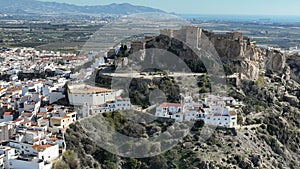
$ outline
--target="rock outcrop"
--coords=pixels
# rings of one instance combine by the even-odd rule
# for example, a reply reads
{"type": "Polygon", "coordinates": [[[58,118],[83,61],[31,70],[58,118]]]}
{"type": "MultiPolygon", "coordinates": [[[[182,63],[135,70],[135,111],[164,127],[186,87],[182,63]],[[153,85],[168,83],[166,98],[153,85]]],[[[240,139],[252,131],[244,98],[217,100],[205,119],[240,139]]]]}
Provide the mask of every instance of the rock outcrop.
{"type": "Polygon", "coordinates": [[[267,50],[266,65],[266,69],[267,71],[271,71],[277,73],[282,73],[284,68],[286,64],[286,56],[282,53],[278,51],[274,50],[273,51],[267,50]]]}
{"type": "Polygon", "coordinates": [[[257,47],[255,42],[251,42],[249,38],[244,36],[240,33],[236,32],[223,34],[216,34],[212,32],[206,31],[199,28],[191,27],[183,27],[182,29],[175,32],[168,32],[163,34],[151,39],[140,43],[145,43],[144,48],[157,48],[167,50],[175,54],[183,59],[194,59],[199,57],[195,53],[195,51],[190,48],[189,43],[194,42],[191,44],[197,44],[198,48],[204,49],[205,51],[214,55],[217,55],[221,58],[222,62],[229,66],[234,72],[242,74],[244,78],[253,80],[257,80],[261,72],[269,72],[281,74],[285,68],[286,62],[286,56],[279,51],[262,48],[257,47]],[[195,32],[199,32],[195,38],[189,35],[195,32]]]}
{"type": "Polygon", "coordinates": [[[299,67],[300,63],[300,55],[296,54],[292,54],[288,56],[287,57],[287,61],[286,61],[288,65],[290,68],[290,76],[291,78],[299,83],[300,83],[300,65],[299,67]]]}
{"type": "Polygon", "coordinates": [[[257,80],[260,72],[260,70],[264,70],[280,74],[283,70],[286,64],[286,56],[279,51],[266,49],[257,47],[253,41],[252,43],[248,37],[243,37],[241,33],[216,34],[209,32],[205,32],[205,34],[210,40],[213,45],[224,63],[228,64],[235,68],[236,72],[242,73],[247,79],[257,80]]]}

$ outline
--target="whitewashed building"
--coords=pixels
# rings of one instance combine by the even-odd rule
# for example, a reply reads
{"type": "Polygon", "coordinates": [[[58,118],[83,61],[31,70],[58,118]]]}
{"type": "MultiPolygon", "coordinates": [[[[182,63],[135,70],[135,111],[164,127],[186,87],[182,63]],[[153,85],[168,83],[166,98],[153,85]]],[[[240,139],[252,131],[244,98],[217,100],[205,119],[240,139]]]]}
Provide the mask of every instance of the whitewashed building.
{"type": "Polygon", "coordinates": [[[54,145],[44,144],[46,145],[35,145],[26,147],[27,152],[31,152],[27,154],[29,155],[17,155],[15,148],[9,147],[0,147],[0,165],[2,164],[1,168],[10,169],[51,169],[53,165],[52,161],[58,158],[59,156],[59,148],[58,144],[54,145]]]}
{"type": "Polygon", "coordinates": [[[101,113],[110,112],[120,110],[127,110],[131,109],[131,105],[132,106],[129,98],[122,98],[118,97],[114,100],[116,101],[110,101],[105,103],[101,105],[95,106],[90,106],[87,104],[83,105],[81,112],[83,117],[87,117],[87,116],[96,114],[101,113]]]}
{"type": "Polygon", "coordinates": [[[235,99],[228,97],[223,97],[211,95],[203,101],[194,102],[191,97],[187,97],[183,99],[182,103],[164,103],[158,106],[156,110],[155,116],[159,117],[170,118],[174,119],[179,122],[188,121],[203,120],[206,124],[218,126],[222,127],[235,128],[237,125],[237,113],[240,103],[236,102],[235,99]]]}
{"type": "Polygon", "coordinates": [[[76,84],[74,85],[69,85],[68,88],[68,97],[71,105],[75,105],[80,106],[87,104],[91,106],[96,105],[101,105],[107,102],[111,101],[115,101],[115,99],[118,95],[117,94],[118,92],[113,90],[104,88],[96,87],[91,86],[83,84],[76,84]]]}

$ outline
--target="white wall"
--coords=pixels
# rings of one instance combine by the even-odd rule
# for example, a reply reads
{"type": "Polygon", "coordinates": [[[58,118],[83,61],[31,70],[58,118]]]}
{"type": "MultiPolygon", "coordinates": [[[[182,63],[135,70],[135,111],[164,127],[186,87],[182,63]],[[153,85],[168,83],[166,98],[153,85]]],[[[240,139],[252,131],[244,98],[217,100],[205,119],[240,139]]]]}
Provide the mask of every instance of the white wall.
{"type": "Polygon", "coordinates": [[[36,163],[38,162],[32,161],[25,161],[21,160],[11,159],[10,162],[12,165],[10,166],[14,169],[43,169],[44,163],[45,162],[36,163]]]}
{"type": "Polygon", "coordinates": [[[46,161],[50,161],[55,159],[59,157],[59,145],[57,144],[55,145],[45,149],[43,152],[39,152],[38,155],[38,156],[40,159],[44,159],[46,161]]]}
{"type": "Polygon", "coordinates": [[[108,93],[90,94],[78,94],[68,93],[69,100],[71,105],[85,105],[83,104],[88,103],[90,105],[100,105],[105,103],[109,101],[114,101],[116,96],[116,92],[106,92],[108,93]]]}
{"type": "Polygon", "coordinates": [[[3,120],[6,122],[14,120],[13,119],[13,115],[10,115],[6,116],[2,116],[5,118],[3,120]]]}
{"type": "Polygon", "coordinates": [[[205,123],[208,124],[220,126],[225,127],[230,127],[230,116],[219,116],[207,115],[205,119],[205,123]]]}
{"type": "Polygon", "coordinates": [[[183,120],[188,121],[192,121],[196,119],[198,113],[195,111],[187,111],[185,114],[185,119],[183,120]]]}

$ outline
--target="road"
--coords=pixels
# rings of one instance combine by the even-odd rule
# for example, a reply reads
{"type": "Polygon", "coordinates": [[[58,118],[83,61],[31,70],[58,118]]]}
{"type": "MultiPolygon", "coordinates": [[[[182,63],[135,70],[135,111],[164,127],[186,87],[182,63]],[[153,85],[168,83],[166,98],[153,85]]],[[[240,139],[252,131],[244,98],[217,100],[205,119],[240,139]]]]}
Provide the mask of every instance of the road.
{"type": "MultiPolygon", "coordinates": [[[[128,77],[133,78],[137,78],[152,79],[156,77],[157,78],[165,76],[163,75],[150,75],[145,73],[133,72],[131,73],[101,73],[102,75],[114,77],[124,77],[122,78],[128,77]]],[[[169,77],[178,77],[195,76],[201,76],[207,74],[205,73],[185,73],[176,72],[168,74],[169,77]]]]}

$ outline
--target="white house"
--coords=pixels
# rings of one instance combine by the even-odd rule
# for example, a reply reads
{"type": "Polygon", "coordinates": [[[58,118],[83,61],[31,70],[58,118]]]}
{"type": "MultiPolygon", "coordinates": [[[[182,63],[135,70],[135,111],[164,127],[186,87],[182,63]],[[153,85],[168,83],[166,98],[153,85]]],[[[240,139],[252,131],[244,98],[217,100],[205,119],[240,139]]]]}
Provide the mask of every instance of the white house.
{"type": "MultiPolygon", "coordinates": [[[[17,169],[51,169],[53,165],[52,160],[53,160],[59,157],[59,152],[58,145],[35,145],[31,146],[29,145],[25,147],[26,151],[27,152],[31,152],[26,154],[18,155],[15,153],[15,149],[10,147],[0,147],[0,155],[4,155],[3,160],[3,168],[10,169],[10,168],[17,169]]],[[[24,147],[23,143],[22,146],[24,147]]],[[[1,164],[1,159],[0,162],[1,164]]]]}
{"type": "Polygon", "coordinates": [[[17,169],[51,169],[53,165],[52,163],[46,163],[42,160],[37,158],[33,158],[18,156],[20,157],[18,157],[14,159],[10,159],[9,161],[10,165],[11,163],[10,168],[17,169]]]}
{"type": "Polygon", "coordinates": [[[50,118],[44,117],[42,117],[37,120],[38,126],[45,126],[49,127],[50,125],[50,118]]]}
{"type": "Polygon", "coordinates": [[[178,103],[164,103],[160,105],[156,108],[156,116],[160,117],[164,117],[171,118],[175,119],[179,121],[183,121],[182,105],[178,103]]]}
{"type": "Polygon", "coordinates": [[[57,144],[53,145],[47,144],[43,145],[33,145],[32,148],[33,149],[38,153],[38,158],[49,162],[59,157],[59,145],[57,144]]]}
{"type": "Polygon", "coordinates": [[[7,146],[0,146],[0,153],[2,166],[0,167],[3,168],[7,169],[11,168],[11,165],[9,160],[15,157],[15,149],[7,146]]]}
{"type": "Polygon", "coordinates": [[[204,119],[205,123],[212,125],[217,125],[217,126],[233,128],[237,126],[237,114],[235,110],[230,110],[232,111],[225,110],[224,113],[214,114],[207,114],[204,119]]]}
{"type": "Polygon", "coordinates": [[[127,110],[131,109],[131,103],[129,98],[124,98],[118,97],[114,100],[116,101],[110,101],[105,103],[101,105],[97,105],[91,106],[87,103],[86,104],[82,106],[81,112],[81,116],[83,117],[87,117],[90,115],[101,113],[110,112],[120,110],[127,110]]]}
{"type": "Polygon", "coordinates": [[[13,113],[11,112],[4,112],[3,117],[3,121],[6,122],[14,120],[13,119],[13,113]]]}
{"type": "Polygon", "coordinates": [[[207,98],[206,97],[204,102],[198,101],[200,102],[195,102],[189,97],[184,98],[183,103],[164,103],[160,105],[156,108],[156,112],[155,115],[159,117],[172,118],[179,122],[186,121],[203,120],[207,124],[216,126],[233,128],[237,126],[237,111],[236,106],[240,104],[233,99],[234,98],[214,96],[212,95],[207,98]],[[231,107],[227,105],[233,106],[231,107]]]}
{"type": "Polygon", "coordinates": [[[83,105],[88,104],[92,106],[95,105],[101,105],[107,102],[111,101],[115,101],[115,99],[117,95],[117,91],[116,91],[109,89],[97,87],[93,87],[88,85],[82,84],[78,84],[74,85],[69,85],[68,88],[68,97],[71,105],[83,105]]]}

